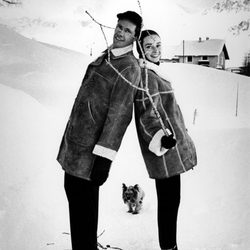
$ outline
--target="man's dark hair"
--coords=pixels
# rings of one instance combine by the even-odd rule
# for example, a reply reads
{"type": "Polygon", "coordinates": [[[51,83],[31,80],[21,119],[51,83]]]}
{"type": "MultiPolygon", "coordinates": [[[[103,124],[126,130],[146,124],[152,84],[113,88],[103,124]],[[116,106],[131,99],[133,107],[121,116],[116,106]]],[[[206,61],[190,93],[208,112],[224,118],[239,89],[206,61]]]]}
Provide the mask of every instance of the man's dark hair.
{"type": "Polygon", "coordinates": [[[141,33],[140,37],[138,41],[136,41],[136,45],[137,51],[139,55],[139,58],[143,58],[141,49],[143,49],[143,44],[144,38],[145,38],[151,35],[156,35],[160,37],[158,33],[153,30],[143,30],[141,33]],[[141,47],[141,48],[140,50],[140,46],[137,44],[140,43],[141,47]]]}
{"type": "Polygon", "coordinates": [[[135,25],[136,25],[135,33],[135,37],[137,38],[139,37],[142,26],[142,21],[143,21],[141,16],[135,12],[133,11],[125,11],[127,12],[117,14],[118,21],[119,20],[127,20],[131,22],[135,25]]]}

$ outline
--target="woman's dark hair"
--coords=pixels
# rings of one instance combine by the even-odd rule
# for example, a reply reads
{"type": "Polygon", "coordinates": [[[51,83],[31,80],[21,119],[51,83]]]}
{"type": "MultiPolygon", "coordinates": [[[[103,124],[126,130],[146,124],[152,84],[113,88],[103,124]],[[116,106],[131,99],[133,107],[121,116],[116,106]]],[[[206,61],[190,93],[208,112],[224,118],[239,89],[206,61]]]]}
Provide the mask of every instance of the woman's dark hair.
{"type": "Polygon", "coordinates": [[[160,37],[158,33],[152,30],[143,30],[141,33],[141,35],[139,39],[139,40],[136,41],[136,48],[139,55],[139,58],[143,58],[142,53],[142,52],[138,43],[140,43],[142,50],[143,48],[143,44],[144,38],[145,38],[151,35],[156,35],[160,37]]]}

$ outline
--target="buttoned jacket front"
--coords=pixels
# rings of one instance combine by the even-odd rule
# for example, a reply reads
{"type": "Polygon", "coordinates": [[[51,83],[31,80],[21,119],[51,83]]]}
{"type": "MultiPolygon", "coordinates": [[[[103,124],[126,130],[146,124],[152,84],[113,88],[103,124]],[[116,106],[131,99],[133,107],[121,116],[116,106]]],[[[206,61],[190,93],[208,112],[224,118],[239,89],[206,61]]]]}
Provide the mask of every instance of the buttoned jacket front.
{"type": "MultiPolygon", "coordinates": [[[[172,133],[177,142],[175,147],[172,148],[158,156],[155,152],[159,152],[161,145],[161,138],[164,134],[161,123],[156,114],[146,92],[139,90],[137,93],[135,103],[135,118],[139,141],[143,157],[150,177],[156,179],[161,179],[166,178],[183,173],[193,168],[197,163],[197,159],[195,146],[186,128],[182,113],[176,101],[174,93],[170,82],[162,78],[152,70],[147,70],[149,95],[152,97],[153,102],[159,113],[166,129],[171,133],[172,133]]],[[[145,88],[145,72],[142,72],[142,84],[140,87],[145,88]]]]}
{"type": "Polygon", "coordinates": [[[110,51],[110,62],[113,68],[107,63],[108,55],[107,50],[106,52],[88,66],[87,70],[76,98],[62,140],[57,159],[65,171],[70,174],[81,178],[89,180],[95,157],[99,155],[113,160],[120,146],[124,133],[132,118],[133,103],[136,92],[136,86],[138,86],[141,78],[140,68],[136,59],[131,51],[119,56],[114,56],[110,51]]]}

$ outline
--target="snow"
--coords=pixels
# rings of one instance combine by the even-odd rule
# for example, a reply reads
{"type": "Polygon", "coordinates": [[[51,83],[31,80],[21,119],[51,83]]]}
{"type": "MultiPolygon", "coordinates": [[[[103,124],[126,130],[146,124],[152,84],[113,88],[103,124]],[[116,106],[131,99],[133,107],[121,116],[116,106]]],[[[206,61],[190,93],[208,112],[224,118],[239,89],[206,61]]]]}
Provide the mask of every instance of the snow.
{"type": "MultiPolygon", "coordinates": [[[[86,68],[91,58],[68,50],[47,45],[23,37],[0,24],[0,119],[1,123],[0,136],[0,170],[0,250],[35,250],[42,249],[62,250],[71,249],[69,230],[68,208],[63,186],[63,172],[56,160],[59,145],[73,102],[86,68]]],[[[250,187],[249,171],[250,157],[249,151],[250,145],[250,78],[223,71],[188,64],[164,64],[167,73],[172,82],[190,134],[196,144],[198,157],[198,167],[182,175],[182,189],[178,223],[178,241],[180,250],[245,250],[250,248],[250,199],[249,195],[250,187]],[[236,103],[237,85],[238,87],[238,112],[236,117],[236,103]],[[195,109],[197,114],[193,124],[195,109]]],[[[159,250],[156,217],[156,197],[154,180],[148,178],[138,145],[134,122],[132,122],[125,135],[119,152],[113,164],[108,181],[101,187],[99,233],[105,232],[98,238],[100,243],[118,247],[128,250],[159,250]],[[122,183],[134,185],[138,183],[146,193],[142,211],[137,215],[127,214],[127,208],[121,199],[122,183]]]]}

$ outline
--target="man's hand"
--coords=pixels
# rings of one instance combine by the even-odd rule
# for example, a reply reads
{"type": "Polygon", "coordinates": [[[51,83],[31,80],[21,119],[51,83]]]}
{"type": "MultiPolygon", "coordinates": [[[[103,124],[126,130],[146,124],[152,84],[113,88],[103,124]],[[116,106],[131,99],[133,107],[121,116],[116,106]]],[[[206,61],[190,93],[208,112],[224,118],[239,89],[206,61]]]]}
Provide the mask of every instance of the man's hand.
{"type": "Polygon", "coordinates": [[[101,186],[107,179],[109,174],[110,166],[112,162],[112,161],[106,158],[100,156],[96,156],[96,157],[93,168],[91,174],[90,179],[91,177],[92,182],[97,186],[101,186]]]}
{"type": "Polygon", "coordinates": [[[173,134],[168,135],[170,136],[163,136],[161,139],[161,143],[162,147],[167,148],[165,149],[169,149],[175,146],[176,144],[176,139],[173,138],[173,134]]]}

